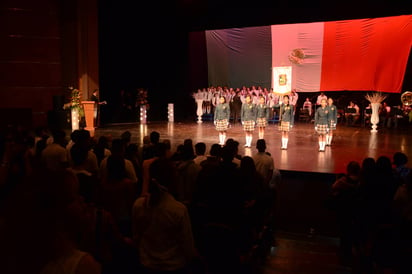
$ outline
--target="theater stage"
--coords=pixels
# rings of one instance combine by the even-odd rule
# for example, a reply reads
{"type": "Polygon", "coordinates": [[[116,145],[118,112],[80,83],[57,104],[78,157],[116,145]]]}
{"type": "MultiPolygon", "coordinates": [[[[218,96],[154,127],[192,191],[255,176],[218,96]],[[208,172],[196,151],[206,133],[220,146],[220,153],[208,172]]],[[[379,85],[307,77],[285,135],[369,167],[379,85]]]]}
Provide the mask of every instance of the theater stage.
{"type": "MultiPolygon", "coordinates": [[[[317,135],[314,129],[313,123],[297,122],[289,134],[288,150],[280,150],[281,134],[278,130],[278,124],[271,124],[266,128],[265,139],[267,143],[267,150],[273,156],[276,168],[286,171],[318,172],[323,173],[344,173],[348,162],[353,160],[361,162],[366,157],[376,158],[382,155],[392,157],[394,152],[400,151],[412,156],[412,126],[403,125],[397,128],[382,128],[376,133],[371,133],[370,128],[361,126],[349,127],[345,125],[338,125],[334,135],[332,146],[326,148],[326,152],[318,152],[318,146],[317,135]]],[[[144,125],[136,123],[126,124],[112,124],[96,129],[95,136],[110,135],[114,138],[119,137],[121,133],[127,130],[132,133],[132,141],[142,145],[144,135],[149,135],[151,131],[159,131],[162,140],[167,139],[171,141],[173,152],[178,145],[183,143],[184,139],[191,138],[194,144],[199,141],[207,144],[207,152],[213,143],[218,143],[218,134],[212,122],[208,121],[198,124],[194,121],[185,123],[177,122],[172,123],[164,122],[149,122],[144,125]]],[[[227,132],[227,138],[232,138],[240,142],[239,151],[241,155],[252,155],[257,152],[255,145],[258,138],[258,130],[256,129],[253,137],[252,148],[244,148],[245,138],[243,129],[240,124],[232,125],[227,132]]]]}

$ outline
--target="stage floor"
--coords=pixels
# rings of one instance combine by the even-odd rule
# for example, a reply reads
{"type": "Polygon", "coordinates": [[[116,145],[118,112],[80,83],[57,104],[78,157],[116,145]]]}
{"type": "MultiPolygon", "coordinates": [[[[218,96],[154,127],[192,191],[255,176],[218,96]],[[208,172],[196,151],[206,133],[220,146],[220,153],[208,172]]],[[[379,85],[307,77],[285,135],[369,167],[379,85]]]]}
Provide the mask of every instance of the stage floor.
{"type": "MultiPolygon", "coordinates": [[[[348,162],[353,160],[361,162],[365,157],[372,157],[376,159],[380,156],[384,155],[391,158],[395,152],[400,151],[411,157],[412,153],[412,126],[407,126],[396,128],[382,128],[376,133],[371,133],[369,127],[349,127],[345,125],[338,125],[334,135],[331,147],[327,147],[325,152],[318,152],[318,137],[314,129],[313,123],[297,122],[289,134],[288,150],[280,150],[281,134],[278,130],[278,124],[271,124],[266,128],[265,137],[267,144],[267,150],[273,156],[276,168],[280,170],[328,173],[344,173],[348,162]]],[[[171,141],[173,151],[187,138],[192,139],[194,144],[198,142],[207,143],[207,153],[213,143],[218,143],[218,134],[212,122],[208,121],[197,125],[196,121],[183,123],[177,122],[172,123],[164,122],[150,122],[144,125],[136,123],[132,124],[112,124],[96,129],[95,134],[96,139],[102,135],[110,135],[114,138],[120,137],[121,133],[127,130],[132,133],[132,141],[142,145],[143,137],[153,131],[159,131],[161,140],[167,139],[171,141]]],[[[258,138],[258,130],[254,130],[252,148],[244,148],[245,138],[243,129],[240,123],[230,127],[227,132],[227,138],[233,138],[240,143],[239,154],[250,156],[257,152],[255,145],[258,138]]]]}

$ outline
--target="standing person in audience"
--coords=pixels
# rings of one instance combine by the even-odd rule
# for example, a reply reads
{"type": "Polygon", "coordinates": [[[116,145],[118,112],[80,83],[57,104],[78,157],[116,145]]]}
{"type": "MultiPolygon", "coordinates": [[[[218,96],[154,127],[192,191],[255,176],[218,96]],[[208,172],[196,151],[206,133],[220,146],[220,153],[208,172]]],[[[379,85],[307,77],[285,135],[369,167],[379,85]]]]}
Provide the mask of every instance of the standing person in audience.
{"type": "Polygon", "coordinates": [[[283,99],[283,104],[280,105],[280,124],[279,129],[282,133],[282,144],[281,148],[282,150],[286,150],[287,149],[289,132],[294,123],[294,111],[293,106],[289,104],[289,96],[284,94],[283,99]]]}
{"type": "Polygon", "coordinates": [[[190,263],[194,258],[196,253],[191,225],[191,220],[186,206],[182,203],[176,200],[169,192],[170,186],[174,184],[176,180],[176,168],[170,160],[164,159],[156,159],[150,166],[149,171],[150,175],[149,190],[147,194],[139,197],[135,200],[132,211],[132,221],[133,239],[137,247],[144,273],[187,273],[188,267],[190,263]]]}
{"type": "Polygon", "coordinates": [[[332,141],[333,135],[333,131],[336,130],[337,118],[337,107],[334,105],[333,100],[330,96],[327,100],[328,115],[329,123],[329,131],[326,136],[326,146],[330,146],[332,141]]]}
{"type": "Polygon", "coordinates": [[[318,134],[319,149],[320,153],[325,151],[326,139],[326,135],[328,134],[329,130],[329,121],[328,119],[329,113],[328,109],[326,105],[327,105],[326,99],[322,99],[321,103],[321,107],[318,107],[315,113],[315,130],[318,134]]]}
{"type": "Polygon", "coordinates": [[[266,151],[266,141],[263,139],[258,139],[257,142],[256,147],[258,151],[259,152],[252,156],[253,159],[258,173],[260,173],[264,179],[265,185],[269,185],[270,182],[273,176],[274,166],[274,161],[272,156],[267,152],[266,151]]]}
{"type": "Polygon", "coordinates": [[[265,102],[265,100],[264,96],[259,96],[259,103],[257,106],[257,121],[256,121],[259,132],[259,139],[263,139],[264,138],[265,128],[267,127],[270,114],[270,110],[265,102]]]}
{"type": "Polygon", "coordinates": [[[250,94],[246,94],[245,101],[242,105],[241,114],[241,119],[243,127],[244,130],[246,135],[245,138],[246,140],[245,147],[250,148],[251,146],[252,141],[253,137],[253,132],[255,128],[256,116],[256,108],[254,104],[252,103],[252,99],[250,94]]]}
{"type": "Polygon", "coordinates": [[[223,95],[219,97],[220,103],[221,104],[216,105],[214,113],[214,123],[216,127],[216,129],[219,133],[219,143],[220,145],[224,145],[226,137],[226,132],[228,128],[230,116],[230,108],[229,104],[226,103],[226,99],[223,95]]]}
{"type": "Polygon", "coordinates": [[[193,159],[195,163],[196,163],[199,167],[201,162],[207,159],[207,156],[205,155],[206,151],[206,144],[203,142],[199,142],[195,144],[195,155],[196,155],[194,159],[193,159]]]}
{"type": "Polygon", "coordinates": [[[68,153],[65,147],[67,146],[66,134],[64,130],[60,129],[53,131],[53,143],[46,146],[43,150],[41,154],[41,161],[44,166],[49,169],[53,170],[57,170],[65,168],[69,166],[69,162],[68,153]]]}

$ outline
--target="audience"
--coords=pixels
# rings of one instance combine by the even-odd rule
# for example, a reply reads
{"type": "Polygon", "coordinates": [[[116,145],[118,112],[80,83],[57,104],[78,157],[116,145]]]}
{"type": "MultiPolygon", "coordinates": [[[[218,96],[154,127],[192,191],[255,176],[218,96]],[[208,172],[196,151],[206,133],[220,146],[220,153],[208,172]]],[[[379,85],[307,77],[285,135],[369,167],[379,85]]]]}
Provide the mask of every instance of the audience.
{"type": "MultiPolygon", "coordinates": [[[[256,142],[257,153],[252,156],[239,155],[238,141],[229,138],[224,146],[213,144],[206,156],[206,144],[198,141],[194,146],[192,139],[187,138],[173,150],[169,139],[160,140],[160,133],[152,131],[141,148],[131,141],[131,134],[128,130],[111,142],[108,137],[100,136],[97,143],[93,143],[89,132],[83,129],[72,132],[68,141],[64,130],[54,129],[51,140],[45,129],[31,133],[25,130],[9,128],[0,135],[2,164],[0,171],[1,208],[0,223],[2,247],[0,273],[56,273],[58,267],[64,265],[80,273],[105,273],[109,274],[134,273],[189,273],[240,272],[245,259],[262,240],[262,234],[272,223],[275,209],[271,186],[275,169],[273,158],[266,150],[266,142],[263,138],[256,142]],[[203,262],[195,271],[194,261],[203,258],[203,262]]],[[[354,270],[365,273],[390,269],[409,269],[412,220],[412,177],[405,152],[395,152],[391,158],[381,154],[377,159],[366,157],[361,164],[355,161],[348,163],[346,171],[330,187],[337,201],[336,213],[343,259],[351,259],[354,270]]]]}

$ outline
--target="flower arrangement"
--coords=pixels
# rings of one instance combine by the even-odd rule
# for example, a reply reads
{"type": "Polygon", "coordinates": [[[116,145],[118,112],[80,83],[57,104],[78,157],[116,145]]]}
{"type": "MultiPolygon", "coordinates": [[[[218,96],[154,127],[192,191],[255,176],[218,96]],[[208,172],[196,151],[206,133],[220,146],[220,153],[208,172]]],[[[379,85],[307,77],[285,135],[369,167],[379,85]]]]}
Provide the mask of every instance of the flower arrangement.
{"type": "Polygon", "coordinates": [[[141,106],[146,106],[147,110],[149,107],[148,99],[148,94],[147,90],[140,88],[142,89],[138,89],[137,96],[136,105],[141,106]]]}
{"type": "Polygon", "coordinates": [[[296,48],[295,50],[294,48],[288,56],[289,61],[294,64],[302,64],[304,61],[305,55],[303,49],[299,48],[296,48]]]}
{"type": "Polygon", "coordinates": [[[69,99],[70,100],[68,103],[64,104],[63,108],[66,109],[70,108],[71,109],[80,109],[82,106],[81,102],[81,98],[82,94],[81,91],[75,88],[71,87],[69,87],[70,96],[69,99]]]}
{"type": "Polygon", "coordinates": [[[388,96],[381,94],[383,93],[377,92],[375,92],[371,94],[368,93],[365,97],[370,103],[380,103],[386,99],[387,97],[388,96]]]}

